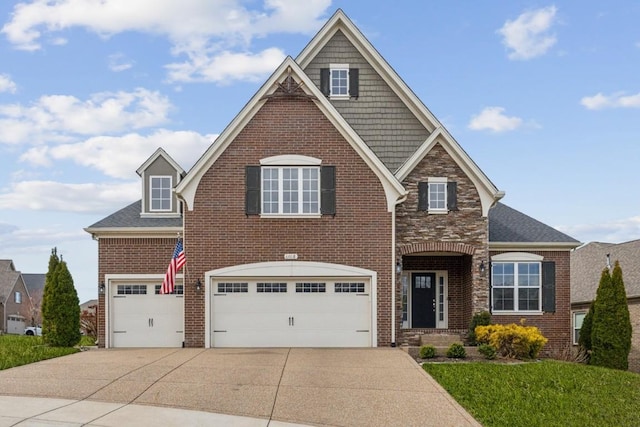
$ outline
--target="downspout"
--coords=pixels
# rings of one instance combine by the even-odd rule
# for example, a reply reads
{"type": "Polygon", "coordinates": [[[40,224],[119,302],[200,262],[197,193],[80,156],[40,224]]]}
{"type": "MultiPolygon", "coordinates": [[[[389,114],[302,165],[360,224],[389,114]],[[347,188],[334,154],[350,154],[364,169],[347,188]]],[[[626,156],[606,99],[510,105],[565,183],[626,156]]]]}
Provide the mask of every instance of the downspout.
{"type": "Polygon", "coordinates": [[[391,347],[396,347],[396,207],[405,201],[409,193],[406,193],[396,200],[392,214],[392,244],[391,249],[392,255],[391,259],[392,263],[392,272],[391,277],[392,281],[391,308],[391,347]]]}

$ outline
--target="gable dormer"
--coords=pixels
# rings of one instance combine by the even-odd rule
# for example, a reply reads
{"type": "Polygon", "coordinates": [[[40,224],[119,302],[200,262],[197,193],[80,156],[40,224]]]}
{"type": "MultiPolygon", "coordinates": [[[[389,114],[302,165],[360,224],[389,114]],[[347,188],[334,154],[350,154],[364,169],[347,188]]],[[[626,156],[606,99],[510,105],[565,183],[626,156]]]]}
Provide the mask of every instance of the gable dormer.
{"type": "Polygon", "coordinates": [[[185,175],[185,171],[161,148],[158,148],[155,153],[146,160],[136,171],[142,179],[142,188],[141,217],[180,217],[182,210],[181,203],[176,196],[174,189],[185,175]]]}

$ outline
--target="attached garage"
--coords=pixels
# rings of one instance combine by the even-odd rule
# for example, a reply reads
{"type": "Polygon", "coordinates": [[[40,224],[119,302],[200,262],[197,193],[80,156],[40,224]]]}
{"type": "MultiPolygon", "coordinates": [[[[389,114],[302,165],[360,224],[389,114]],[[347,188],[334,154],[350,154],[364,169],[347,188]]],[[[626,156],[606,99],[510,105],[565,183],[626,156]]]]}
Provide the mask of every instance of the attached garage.
{"type": "Polygon", "coordinates": [[[149,281],[119,279],[109,280],[108,313],[109,335],[108,347],[181,347],[184,339],[184,309],[183,284],[177,284],[173,295],[160,295],[160,288],[163,279],[149,281]]]}
{"type": "Polygon", "coordinates": [[[26,326],[25,318],[20,315],[9,315],[7,318],[7,334],[23,334],[26,326]]]}
{"type": "Polygon", "coordinates": [[[252,264],[232,267],[210,272],[207,276],[207,347],[368,347],[377,346],[375,312],[375,285],[376,273],[371,271],[342,265],[294,261],[252,264]]]}

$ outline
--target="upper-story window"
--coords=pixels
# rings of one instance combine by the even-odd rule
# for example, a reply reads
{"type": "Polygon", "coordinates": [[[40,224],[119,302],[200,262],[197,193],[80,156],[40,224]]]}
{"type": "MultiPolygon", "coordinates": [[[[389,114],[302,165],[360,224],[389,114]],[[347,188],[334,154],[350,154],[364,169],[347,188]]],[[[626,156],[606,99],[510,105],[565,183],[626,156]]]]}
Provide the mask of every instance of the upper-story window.
{"type": "Polygon", "coordinates": [[[429,177],[427,182],[418,182],[418,210],[426,211],[429,213],[439,214],[457,210],[457,183],[454,181],[448,181],[448,179],[443,177],[429,177]]]}
{"type": "Polygon", "coordinates": [[[320,68],[320,88],[322,93],[332,99],[344,99],[359,98],[359,68],[350,68],[349,64],[330,64],[328,68],[320,68]]]}
{"type": "Polygon", "coordinates": [[[171,211],[172,207],[172,176],[150,176],[150,211],[171,211]]]}
{"type": "Polygon", "coordinates": [[[262,214],[320,214],[320,194],[319,167],[262,167],[262,214]]]}
{"type": "Polygon", "coordinates": [[[335,166],[321,166],[321,159],[298,155],[280,155],[260,160],[261,166],[246,166],[246,185],[245,206],[247,215],[278,216],[302,216],[313,217],[321,215],[335,215],[335,166]]]}
{"type": "Polygon", "coordinates": [[[17,291],[15,291],[14,296],[14,302],[17,304],[21,304],[22,300],[22,297],[21,292],[17,291]]]}

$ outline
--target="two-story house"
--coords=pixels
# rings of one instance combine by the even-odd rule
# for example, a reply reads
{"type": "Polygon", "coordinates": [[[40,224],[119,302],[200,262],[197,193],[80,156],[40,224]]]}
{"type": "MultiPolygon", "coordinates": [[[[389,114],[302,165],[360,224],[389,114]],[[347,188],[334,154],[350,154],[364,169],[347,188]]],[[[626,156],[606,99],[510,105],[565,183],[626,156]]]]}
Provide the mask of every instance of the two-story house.
{"type": "Polygon", "coordinates": [[[225,347],[332,346],[367,347],[415,344],[422,333],[465,333],[474,313],[490,309],[496,322],[526,321],[541,328],[550,341],[549,350],[570,345],[569,252],[579,242],[499,202],[503,195],[341,10],[337,11],[295,59],[288,56],[187,173],[160,148],[137,170],[142,179],[142,199],[85,229],[99,241],[99,345],[109,347],[150,346],[225,347]],[[160,295],[160,286],[178,235],[182,238],[187,260],[173,295],[160,295]]]}

